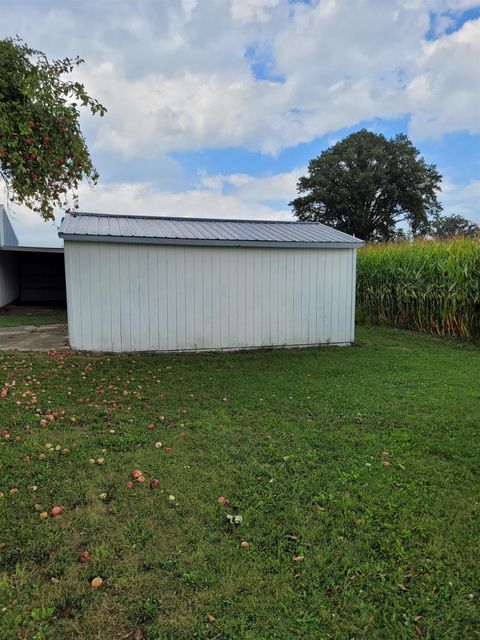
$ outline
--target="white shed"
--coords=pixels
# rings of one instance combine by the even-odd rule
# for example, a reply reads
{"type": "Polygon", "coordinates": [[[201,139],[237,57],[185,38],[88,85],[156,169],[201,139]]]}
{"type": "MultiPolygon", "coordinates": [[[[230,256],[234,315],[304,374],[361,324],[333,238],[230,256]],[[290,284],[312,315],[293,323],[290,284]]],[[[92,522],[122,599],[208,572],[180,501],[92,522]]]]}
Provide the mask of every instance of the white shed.
{"type": "Polygon", "coordinates": [[[66,215],[59,230],[64,242],[69,332],[71,348],[98,351],[188,351],[330,344],[350,344],[354,339],[356,249],[363,244],[360,240],[319,223],[304,222],[224,220],[130,216],[80,213],[66,215]]]}

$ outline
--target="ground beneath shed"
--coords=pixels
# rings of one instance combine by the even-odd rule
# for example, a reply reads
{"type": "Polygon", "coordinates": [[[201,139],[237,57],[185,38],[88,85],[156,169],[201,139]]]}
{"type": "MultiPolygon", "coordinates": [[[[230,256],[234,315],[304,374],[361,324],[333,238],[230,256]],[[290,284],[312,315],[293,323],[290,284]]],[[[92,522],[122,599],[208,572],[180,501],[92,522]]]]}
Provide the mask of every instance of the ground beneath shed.
{"type": "Polygon", "coordinates": [[[21,326],[0,328],[0,350],[33,351],[39,351],[62,350],[68,348],[68,326],[65,324],[51,324],[53,325],[35,326],[21,326]]]}

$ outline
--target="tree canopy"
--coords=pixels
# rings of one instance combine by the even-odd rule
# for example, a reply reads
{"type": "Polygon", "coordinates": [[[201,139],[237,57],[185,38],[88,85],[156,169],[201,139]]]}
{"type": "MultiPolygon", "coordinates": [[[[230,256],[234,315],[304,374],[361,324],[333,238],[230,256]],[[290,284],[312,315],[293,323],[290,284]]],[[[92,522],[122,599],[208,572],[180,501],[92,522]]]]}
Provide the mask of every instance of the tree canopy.
{"type": "Polygon", "coordinates": [[[64,78],[84,62],[80,57],[49,61],[44,53],[30,48],[20,39],[2,39],[0,43],[0,176],[5,181],[9,200],[28,206],[41,215],[45,220],[53,219],[56,207],[67,208],[78,207],[76,191],[80,182],[85,178],[91,183],[97,182],[98,174],[92,163],[85,139],[79,125],[80,107],[88,107],[93,114],[105,115],[106,108],[88,95],[83,84],[64,78]]]}
{"type": "Polygon", "coordinates": [[[367,241],[386,241],[395,237],[399,223],[404,222],[413,235],[426,233],[429,228],[429,220],[443,209],[437,198],[441,182],[441,176],[434,165],[428,165],[406,135],[400,134],[391,139],[365,130],[361,130],[346,137],[309,162],[307,175],[299,179],[297,189],[300,195],[290,203],[296,216],[301,220],[319,221],[367,241]]]}
{"type": "Polygon", "coordinates": [[[480,226],[460,215],[443,216],[435,216],[431,224],[431,229],[430,233],[433,238],[444,239],[459,237],[480,238],[480,226]]]}

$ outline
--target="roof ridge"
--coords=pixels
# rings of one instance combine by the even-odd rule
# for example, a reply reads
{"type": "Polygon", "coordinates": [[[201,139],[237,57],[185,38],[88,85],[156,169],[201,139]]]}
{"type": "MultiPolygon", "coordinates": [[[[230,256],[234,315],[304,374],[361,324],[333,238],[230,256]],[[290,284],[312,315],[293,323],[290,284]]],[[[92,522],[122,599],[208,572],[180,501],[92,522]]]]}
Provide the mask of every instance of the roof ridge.
{"type": "Polygon", "coordinates": [[[166,216],[148,215],[103,213],[95,212],[76,211],[67,213],[73,217],[100,217],[127,218],[151,220],[186,221],[190,222],[194,221],[205,222],[247,223],[252,224],[305,224],[310,224],[328,226],[323,223],[315,221],[287,220],[270,220],[227,218],[190,217],[180,216],[166,216]]]}

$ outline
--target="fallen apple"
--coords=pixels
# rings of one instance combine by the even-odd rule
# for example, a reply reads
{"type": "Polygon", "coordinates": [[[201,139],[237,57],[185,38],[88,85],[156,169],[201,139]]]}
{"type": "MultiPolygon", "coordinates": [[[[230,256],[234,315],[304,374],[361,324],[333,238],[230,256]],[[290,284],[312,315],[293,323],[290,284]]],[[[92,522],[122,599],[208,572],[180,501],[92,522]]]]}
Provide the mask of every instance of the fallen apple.
{"type": "Polygon", "coordinates": [[[134,487],[134,483],[130,481],[127,482],[127,486],[128,488],[132,488],[134,487]]]}
{"type": "Polygon", "coordinates": [[[159,488],[160,484],[159,480],[155,479],[152,479],[150,483],[150,487],[153,489],[159,488]]]}
{"type": "Polygon", "coordinates": [[[142,477],[142,471],[138,470],[134,470],[132,473],[132,477],[135,479],[138,479],[141,475],[142,477]]]}
{"type": "Polygon", "coordinates": [[[54,507],[53,507],[51,511],[51,515],[52,517],[56,517],[62,514],[64,510],[62,507],[58,506],[54,507]]]}
{"type": "Polygon", "coordinates": [[[137,479],[138,482],[141,483],[145,482],[145,477],[142,475],[140,475],[137,479]]]}
{"type": "Polygon", "coordinates": [[[102,578],[97,576],[91,582],[92,589],[93,588],[98,588],[103,585],[103,580],[102,578]]]}
{"type": "Polygon", "coordinates": [[[80,563],[84,563],[89,559],[90,555],[91,555],[89,551],[84,551],[80,554],[79,559],[80,563]]]}
{"type": "Polygon", "coordinates": [[[48,518],[48,513],[46,511],[42,511],[44,512],[39,513],[39,517],[42,519],[44,519],[48,518]]]}
{"type": "Polygon", "coordinates": [[[161,442],[157,442],[156,441],[155,446],[157,449],[162,447],[162,443],[161,442]]]}

